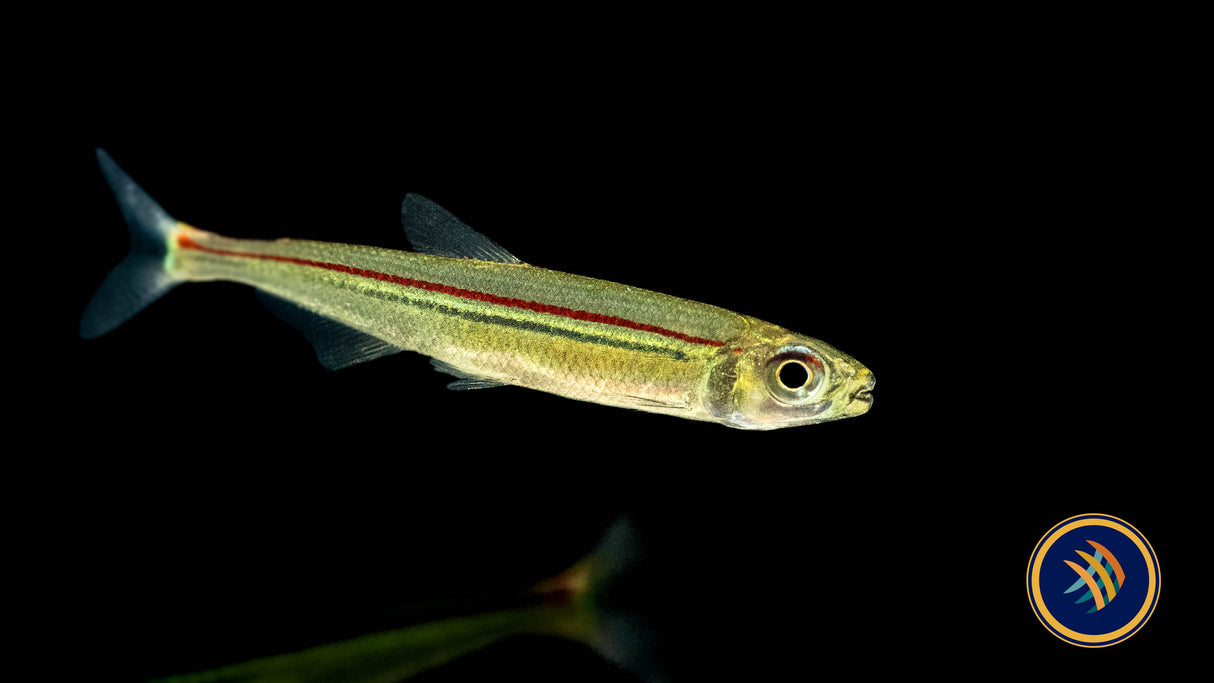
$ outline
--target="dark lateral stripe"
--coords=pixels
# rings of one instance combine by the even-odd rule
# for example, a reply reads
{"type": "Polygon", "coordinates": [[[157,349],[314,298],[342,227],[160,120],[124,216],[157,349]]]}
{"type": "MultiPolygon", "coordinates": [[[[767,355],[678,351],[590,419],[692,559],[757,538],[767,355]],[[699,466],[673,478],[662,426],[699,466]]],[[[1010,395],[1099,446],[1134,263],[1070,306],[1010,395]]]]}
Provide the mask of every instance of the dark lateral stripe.
{"type": "Polygon", "coordinates": [[[633,321],[628,319],[515,298],[505,297],[489,293],[466,289],[334,263],[270,254],[263,254],[211,248],[197,243],[187,235],[182,234],[177,237],[178,247],[224,256],[249,258],[289,263],[335,271],[399,285],[502,306],[559,316],[572,319],[616,326],[640,331],[653,333],[691,343],[717,347],[723,346],[724,342],[689,335],[650,324],[633,321]]]}
{"type": "Polygon", "coordinates": [[[588,334],[541,323],[533,320],[525,320],[475,311],[458,309],[438,303],[413,299],[406,296],[381,294],[380,296],[409,305],[434,310],[475,322],[491,324],[527,331],[562,337],[570,340],[644,352],[664,354],[680,361],[688,360],[686,354],[677,349],[613,338],[609,336],[588,334]]]}

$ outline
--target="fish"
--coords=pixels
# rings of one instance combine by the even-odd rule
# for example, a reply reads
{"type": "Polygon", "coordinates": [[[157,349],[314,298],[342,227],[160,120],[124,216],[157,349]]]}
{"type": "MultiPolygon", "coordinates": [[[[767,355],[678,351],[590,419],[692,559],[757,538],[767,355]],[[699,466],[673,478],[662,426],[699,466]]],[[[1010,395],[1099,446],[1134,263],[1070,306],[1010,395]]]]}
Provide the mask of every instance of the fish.
{"type": "Polygon", "coordinates": [[[402,203],[402,225],[413,251],[295,239],[262,240],[227,237],[171,218],[103,149],[96,149],[97,162],[118,203],[130,231],[131,251],[109,272],[83,312],[78,333],[87,340],[108,333],[178,285],[189,282],[230,281],[253,286],[268,309],[303,333],[325,368],[335,370],[409,350],[429,357],[434,368],[455,378],[447,387],[457,391],[515,385],[583,401],[720,424],[746,430],[766,430],[819,423],[862,415],[873,405],[874,374],[858,361],[825,342],[743,314],[675,296],[528,264],[433,202],[413,192],[402,203]]]}
{"type": "Polygon", "coordinates": [[[382,630],[300,650],[277,653],[194,672],[174,674],[155,679],[149,683],[333,683],[371,683],[403,680],[438,668],[513,636],[534,635],[568,639],[586,646],[619,669],[650,683],[665,683],[669,676],[653,653],[649,620],[627,604],[627,586],[619,583],[640,564],[647,550],[628,516],[620,516],[608,527],[595,547],[587,555],[562,572],[538,582],[515,595],[487,596],[418,607],[415,612],[429,617],[392,629],[382,630]]]}

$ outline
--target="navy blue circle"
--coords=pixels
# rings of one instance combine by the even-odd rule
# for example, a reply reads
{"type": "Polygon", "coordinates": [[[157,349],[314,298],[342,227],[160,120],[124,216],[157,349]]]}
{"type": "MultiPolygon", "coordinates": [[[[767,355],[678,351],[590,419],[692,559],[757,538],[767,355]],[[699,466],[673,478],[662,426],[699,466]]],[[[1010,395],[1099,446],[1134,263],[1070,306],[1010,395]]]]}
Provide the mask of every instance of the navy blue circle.
{"type": "MultiPolygon", "coordinates": [[[[1053,617],[1062,625],[1078,633],[1096,636],[1113,632],[1134,620],[1149,598],[1153,603],[1158,597],[1158,567],[1153,558],[1147,559],[1133,540],[1117,529],[1101,526],[1081,526],[1065,533],[1049,547],[1041,561],[1039,575],[1040,597],[1053,617]],[[1098,550],[1087,541],[1093,541],[1103,546],[1119,563],[1125,575],[1124,582],[1103,608],[1094,610],[1096,602],[1092,597],[1077,603],[1081,597],[1090,592],[1088,586],[1082,583],[1075,591],[1067,592],[1080,578],[1079,574],[1064,561],[1069,560],[1086,570],[1090,564],[1076,550],[1095,556],[1098,550]],[[1148,561],[1152,563],[1156,579],[1153,594],[1148,573],[1148,561]]],[[[1123,522],[1101,515],[1090,515],[1075,519],[1067,520],[1064,524],[1091,518],[1109,519],[1136,536],[1149,548],[1144,538],[1123,522]]],[[[1088,643],[1073,640],[1060,633],[1056,634],[1071,642],[1083,645],[1108,645],[1126,638],[1145,623],[1145,617],[1133,630],[1113,640],[1088,643]]],[[[1091,577],[1099,582],[1101,577],[1098,573],[1091,577]]],[[[1034,562],[1041,550],[1040,546],[1034,554],[1034,562]]],[[[1105,557],[1103,564],[1110,564],[1105,557]]]]}

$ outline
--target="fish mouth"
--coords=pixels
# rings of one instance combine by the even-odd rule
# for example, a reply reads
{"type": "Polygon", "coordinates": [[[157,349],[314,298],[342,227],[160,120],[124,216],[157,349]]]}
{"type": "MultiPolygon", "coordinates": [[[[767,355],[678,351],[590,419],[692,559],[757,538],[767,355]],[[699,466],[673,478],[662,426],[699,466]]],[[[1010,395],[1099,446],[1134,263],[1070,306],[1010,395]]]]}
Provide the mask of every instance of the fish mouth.
{"type": "Polygon", "coordinates": [[[854,401],[869,404],[873,402],[872,390],[875,386],[875,377],[870,372],[862,385],[860,385],[856,392],[852,395],[851,400],[854,401]]]}

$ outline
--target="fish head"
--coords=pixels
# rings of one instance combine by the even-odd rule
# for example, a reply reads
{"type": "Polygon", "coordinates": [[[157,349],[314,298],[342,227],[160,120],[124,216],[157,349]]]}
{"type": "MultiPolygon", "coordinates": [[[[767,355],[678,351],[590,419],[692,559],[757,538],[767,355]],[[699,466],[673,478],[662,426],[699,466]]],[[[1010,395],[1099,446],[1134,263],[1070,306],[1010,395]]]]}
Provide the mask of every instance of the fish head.
{"type": "Polygon", "coordinates": [[[861,415],[870,410],[875,379],[871,371],[853,358],[822,341],[781,330],[784,334],[756,336],[755,341],[728,349],[712,373],[708,386],[708,405],[716,418],[727,425],[743,429],[766,430],[817,423],[861,415]]]}

